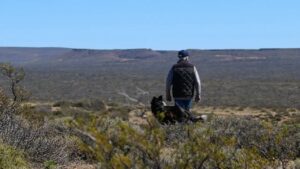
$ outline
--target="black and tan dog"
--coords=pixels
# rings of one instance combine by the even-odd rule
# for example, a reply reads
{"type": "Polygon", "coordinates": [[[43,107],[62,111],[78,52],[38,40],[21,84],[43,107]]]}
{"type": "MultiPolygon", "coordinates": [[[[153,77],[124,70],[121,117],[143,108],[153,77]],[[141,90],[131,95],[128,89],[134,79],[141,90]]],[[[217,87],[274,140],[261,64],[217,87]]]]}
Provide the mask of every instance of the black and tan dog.
{"type": "Polygon", "coordinates": [[[153,97],[153,98],[151,102],[151,110],[153,114],[158,120],[160,123],[165,124],[173,124],[177,122],[181,123],[196,122],[200,121],[204,121],[206,120],[206,116],[205,115],[199,116],[194,116],[188,111],[187,111],[180,107],[175,105],[176,106],[166,106],[166,104],[163,100],[163,97],[161,96],[157,97],[153,97]]]}

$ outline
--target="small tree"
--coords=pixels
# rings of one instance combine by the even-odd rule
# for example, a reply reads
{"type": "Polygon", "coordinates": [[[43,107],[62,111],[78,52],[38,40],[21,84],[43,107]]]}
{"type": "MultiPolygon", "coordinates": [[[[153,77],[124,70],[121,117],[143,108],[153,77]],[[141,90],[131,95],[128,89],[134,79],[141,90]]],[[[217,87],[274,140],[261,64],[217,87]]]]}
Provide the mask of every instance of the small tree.
{"type": "Polygon", "coordinates": [[[10,107],[14,107],[18,105],[29,97],[29,92],[26,91],[20,84],[21,81],[24,80],[25,74],[23,68],[16,68],[9,64],[2,63],[1,65],[0,63],[0,73],[3,75],[7,78],[8,78],[10,84],[9,87],[10,90],[12,95],[12,101],[10,107]]]}

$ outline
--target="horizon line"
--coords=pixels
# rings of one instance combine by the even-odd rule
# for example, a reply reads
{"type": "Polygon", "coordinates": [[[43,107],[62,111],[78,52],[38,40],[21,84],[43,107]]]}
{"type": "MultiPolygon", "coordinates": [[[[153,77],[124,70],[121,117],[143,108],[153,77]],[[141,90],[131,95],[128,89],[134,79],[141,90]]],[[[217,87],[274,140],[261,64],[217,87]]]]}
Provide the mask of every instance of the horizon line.
{"type": "Polygon", "coordinates": [[[296,49],[300,49],[300,47],[276,47],[258,48],[195,48],[177,49],[162,49],[144,48],[105,48],[107,49],[101,48],[94,48],[76,47],[70,47],[52,46],[0,46],[0,48],[25,48],[30,49],[28,48],[37,49],[41,49],[45,48],[52,49],[50,48],[63,49],[73,49],[92,50],[144,50],[163,51],[169,51],[188,50],[227,50],[287,50],[296,49]]]}

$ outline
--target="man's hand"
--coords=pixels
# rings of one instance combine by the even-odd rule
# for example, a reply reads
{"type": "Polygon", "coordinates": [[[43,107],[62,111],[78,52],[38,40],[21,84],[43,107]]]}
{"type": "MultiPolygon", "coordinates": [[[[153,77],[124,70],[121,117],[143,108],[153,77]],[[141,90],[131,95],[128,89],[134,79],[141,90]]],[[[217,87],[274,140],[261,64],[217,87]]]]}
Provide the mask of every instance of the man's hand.
{"type": "Polygon", "coordinates": [[[196,104],[197,103],[201,101],[201,97],[200,96],[196,96],[195,99],[196,104]]]}

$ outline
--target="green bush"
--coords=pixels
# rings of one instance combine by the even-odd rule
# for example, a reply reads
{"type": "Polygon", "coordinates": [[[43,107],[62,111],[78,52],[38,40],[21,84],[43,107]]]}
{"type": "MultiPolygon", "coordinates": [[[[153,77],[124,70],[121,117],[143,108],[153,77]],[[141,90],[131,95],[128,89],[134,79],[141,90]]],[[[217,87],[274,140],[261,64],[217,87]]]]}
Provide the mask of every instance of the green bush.
{"type": "Polygon", "coordinates": [[[57,165],[55,161],[49,160],[50,161],[45,161],[44,164],[44,168],[47,169],[56,169],[57,167],[57,165]]]}
{"type": "Polygon", "coordinates": [[[24,153],[10,146],[6,145],[1,142],[0,143],[0,169],[28,169],[30,168],[28,163],[25,158],[24,153]]]}

